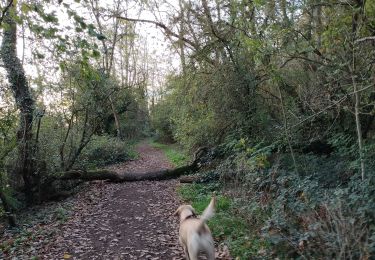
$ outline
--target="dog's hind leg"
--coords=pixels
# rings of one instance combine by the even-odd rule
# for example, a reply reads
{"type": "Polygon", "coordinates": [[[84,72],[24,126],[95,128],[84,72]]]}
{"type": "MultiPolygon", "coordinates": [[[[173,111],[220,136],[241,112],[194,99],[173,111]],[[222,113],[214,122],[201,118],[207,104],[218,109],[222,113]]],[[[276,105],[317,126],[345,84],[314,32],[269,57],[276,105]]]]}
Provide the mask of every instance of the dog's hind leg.
{"type": "Polygon", "coordinates": [[[207,260],[215,260],[215,250],[208,250],[207,253],[207,260]]]}
{"type": "Polygon", "coordinates": [[[191,254],[190,256],[190,260],[200,260],[198,258],[198,254],[197,253],[195,254],[191,254]]]}
{"type": "Polygon", "coordinates": [[[183,248],[186,260],[190,260],[188,249],[188,248],[185,244],[181,239],[181,236],[179,239],[180,244],[183,248]]]}
{"type": "Polygon", "coordinates": [[[198,260],[198,257],[199,251],[197,247],[197,245],[191,244],[189,245],[188,245],[187,249],[189,258],[191,259],[189,260],[198,260]]]}
{"type": "Polygon", "coordinates": [[[188,250],[186,246],[183,247],[184,251],[186,260],[191,260],[189,256],[189,254],[188,250]]]}

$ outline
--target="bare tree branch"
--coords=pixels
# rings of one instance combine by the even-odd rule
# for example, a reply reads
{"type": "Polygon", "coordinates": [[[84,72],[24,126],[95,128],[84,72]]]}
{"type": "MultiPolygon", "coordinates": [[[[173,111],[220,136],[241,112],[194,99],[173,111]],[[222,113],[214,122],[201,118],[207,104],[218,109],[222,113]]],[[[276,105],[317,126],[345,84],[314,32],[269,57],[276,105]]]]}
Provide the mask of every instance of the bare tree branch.
{"type": "Polygon", "coordinates": [[[341,103],[346,100],[349,96],[354,95],[375,86],[372,84],[363,88],[352,92],[347,94],[341,98],[337,101],[326,107],[318,112],[314,114],[309,116],[301,121],[289,127],[289,129],[296,127],[311,119],[312,119],[328,110],[333,107],[341,103]]]}
{"type": "Polygon", "coordinates": [[[375,41],[375,36],[369,36],[371,37],[367,37],[361,38],[355,41],[355,43],[359,43],[367,41],[375,41]]]}
{"type": "Polygon", "coordinates": [[[13,0],[11,0],[7,3],[9,4],[3,9],[2,14],[0,18],[0,27],[2,24],[3,20],[5,16],[5,15],[12,5],[13,4],[13,0]]]}
{"type": "Polygon", "coordinates": [[[172,36],[181,40],[188,44],[195,49],[199,49],[199,47],[197,44],[190,40],[185,37],[183,37],[178,34],[174,32],[164,24],[160,22],[144,19],[139,19],[131,18],[120,16],[115,16],[119,19],[120,19],[132,22],[137,22],[148,23],[156,25],[158,27],[162,28],[166,34],[172,36]]]}

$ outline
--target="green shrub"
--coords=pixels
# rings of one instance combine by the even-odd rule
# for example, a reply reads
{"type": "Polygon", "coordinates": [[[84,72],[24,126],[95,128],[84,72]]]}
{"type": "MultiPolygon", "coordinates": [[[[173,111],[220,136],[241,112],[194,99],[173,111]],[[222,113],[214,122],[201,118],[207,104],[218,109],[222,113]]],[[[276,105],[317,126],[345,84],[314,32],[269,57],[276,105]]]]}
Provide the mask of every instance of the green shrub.
{"type": "Polygon", "coordinates": [[[106,136],[93,136],[93,137],[89,144],[85,148],[80,156],[80,158],[77,163],[77,167],[86,167],[91,168],[100,167],[111,164],[122,162],[136,157],[136,154],[133,149],[133,145],[127,142],[122,141],[117,138],[106,136]]]}
{"type": "Polygon", "coordinates": [[[171,111],[172,113],[172,109],[170,106],[169,102],[165,101],[163,102],[158,103],[152,107],[151,114],[151,126],[156,133],[156,138],[158,141],[165,142],[173,142],[172,123],[170,117],[171,111]]]}
{"type": "MultiPolygon", "coordinates": [[[[359,175],[350,168],[352,162],[347,152],[341,158],[337,153],[327,157],[318,156],[311,154],[295,154],[299,172],[295,172],[291,155],[282,153],[278,154],[270,153],[269,146],[255,145],[247,145],[246,140],[233,140],[221,149],[225,149],[226,159],[222,161],[216,169],[220,174],[226,189],[230,191],[235,202],[235,206],[243,216],[248,216],[248,222],[253,228],[253,234],[259,232],[268,244],[272,246],[275,256],[288,259],[302,257],[309,259],[368,259],[375,251],[375,239],[374,235],[375,217],[375,179],[369,176],[365,181],[360,180],[359,175]],[[262,160],[257,159],[260,154],[262,160]]],[[[239,244],[241,239],[235,239],[239,244]]]]}
{"type": "Polygon", "coordinates": [[[65,208],[61,207],[57,207],[59,208],[56,208],[54,213],[55,215],[56,220],[63,222],[67,220],[68,216],[68,212],[65,208]]]}

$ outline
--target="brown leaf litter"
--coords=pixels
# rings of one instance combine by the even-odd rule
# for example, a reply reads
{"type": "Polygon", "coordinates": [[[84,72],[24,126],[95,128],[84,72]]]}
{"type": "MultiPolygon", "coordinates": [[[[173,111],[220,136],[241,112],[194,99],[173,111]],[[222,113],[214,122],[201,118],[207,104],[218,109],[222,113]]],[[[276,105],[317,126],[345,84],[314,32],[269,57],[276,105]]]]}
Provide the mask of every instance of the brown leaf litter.
{"type": "MultiPolygon", "coordinates": [[[[147,259],[151,260],[184,259],[181,247],[178,242],[178,219],[172,215],[175,210],[181,203],[175,190],[179,182],[174,180],[166,181],[146,181],[123,183],[109,183],[102,181],[91,182],[82,186],[82,190],[75,195],[62,202],[45,204],[25,213],[38,219],[25,220],[22,233],[6,230],[0,240],[1,247],[0,259],[44,259],[147,259]]],[[[108,167],[112,170],[124,172],[130,171],[142,173],[152,170],[160,170],[167,169],[172,167],[161,151],[144,143],[136,148],[140,155],[139,159],[126,163],[119,164],[108,167]]],[[[217,259],[230,259],[226,249],[223,251],[217,252],[217,259]]]]}

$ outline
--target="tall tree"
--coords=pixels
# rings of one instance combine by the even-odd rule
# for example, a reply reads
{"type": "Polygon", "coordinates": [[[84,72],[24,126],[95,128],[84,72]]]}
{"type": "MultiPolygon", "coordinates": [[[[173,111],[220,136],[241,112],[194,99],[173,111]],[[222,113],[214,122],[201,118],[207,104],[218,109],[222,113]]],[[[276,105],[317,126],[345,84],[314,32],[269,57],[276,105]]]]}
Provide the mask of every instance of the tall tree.
{"type": "Polygon", "coordinates": [[[19,117],[19,127],[17,132],[18,152],[18,158],[16,166],[15,173],[22,175],[25,189],[29,203],[32,201],[32,177],[34,173],[33,151],[32,138],[33,115],[34,109],[34,101],[30,91],[29,85],[25,75],[25,72],[21,62],[17,55],[17,29],[16,16],[17,14],[15,1],[9,0],[9,9],[4,18],[4,23],[7,25],[3,27],[3,37],[0,51],[0,55],[7,73],[7,75],[14,98],[16,102],[16,105],[20,112],[19,117]]]}
{"type": "MultiPolygon", "coordinates": [[[[104,52],[103,59],[103,67],[106,77],[110,77],[113,67],[114,55],[116,44],[118,40],[118,33],[120,21],[117,17],[113,17],[113,26],[112,30],[113,36],[107,44],[107,38],[105,37],[101,40],[104,52]]],[[[92,12],[95,18],[99,32],[103,35],[104,33],[104,28],[101,19],[99,1],[95,0],[91,0],[90,3],[92,12]]],[[[119,116],[116,110],[115,103],[113,99],[112,95],[109,95],[109,100],[111,104],[111,107],[115,123],[117,135],[118,138],[122,138],[119,116]]],[[[120,11],[120,7],[121,1],[114,1],[115,9],[114,11],[117,15],[120,11]]]]}

